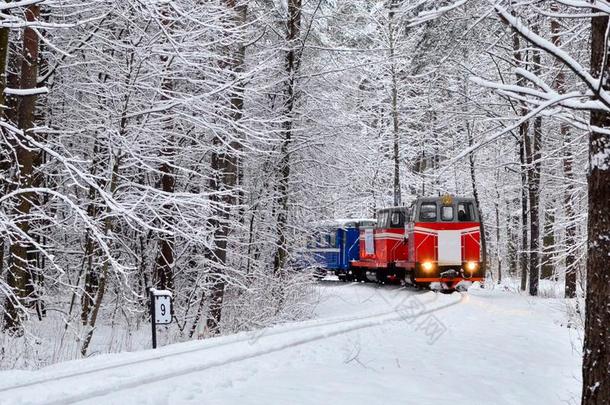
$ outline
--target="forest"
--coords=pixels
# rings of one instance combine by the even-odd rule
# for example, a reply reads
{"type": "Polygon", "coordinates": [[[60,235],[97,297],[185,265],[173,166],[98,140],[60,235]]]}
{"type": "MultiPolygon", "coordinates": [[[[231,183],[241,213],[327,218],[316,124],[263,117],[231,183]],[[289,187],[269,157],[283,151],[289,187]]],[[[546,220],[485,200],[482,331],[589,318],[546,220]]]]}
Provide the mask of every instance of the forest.
{"type": "Polygon", "coordinates": [[[312,223],[335,218],[372,218],[380,207],[409,205],[417,196],[462,195],[476,199],[482,220],[486,288],[501,288],[524,295],[564,299],[572,329],[579,331],[584,342],[582,404],[607,404],[610,397],[610,172],[610,2],[603,0],[381,0],[377,1],[297,0],[4,0],[0,5],[0,369],[34,368],[103,353],[143,349],[148,343],[148,289],[152,287],[173,292],[175,321],[162,335],[166,343],[203,339],[309,318],[316,303],[315,280],[293,265],[295,255],[307,244],[312,223]]]}

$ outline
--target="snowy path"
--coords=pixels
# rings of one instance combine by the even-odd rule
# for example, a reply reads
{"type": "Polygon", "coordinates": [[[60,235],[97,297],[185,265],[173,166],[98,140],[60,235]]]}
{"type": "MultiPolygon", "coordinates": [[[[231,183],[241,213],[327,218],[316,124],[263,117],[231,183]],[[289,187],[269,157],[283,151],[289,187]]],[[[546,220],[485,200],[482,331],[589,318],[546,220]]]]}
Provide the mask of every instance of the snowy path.
{"type": "Polygon", "coordinates": [[[392,287],[378,288],[372,285],[328,283],[320,285],[322,299],[316,320],[266,329],[258,332],[168,346],[158,350],[107,356],[56,365],[36,372],[0,372],[0,404],[235,404],[363,404],[368,403],[433,404],[449,400],[454,404],[556,404],[577,403],[579,384],[579,352],[572,349],[569,330],[556,324],[562,319],[560,301],[533,299],[478,290],[465,295],[423,293],[392,287]]]}

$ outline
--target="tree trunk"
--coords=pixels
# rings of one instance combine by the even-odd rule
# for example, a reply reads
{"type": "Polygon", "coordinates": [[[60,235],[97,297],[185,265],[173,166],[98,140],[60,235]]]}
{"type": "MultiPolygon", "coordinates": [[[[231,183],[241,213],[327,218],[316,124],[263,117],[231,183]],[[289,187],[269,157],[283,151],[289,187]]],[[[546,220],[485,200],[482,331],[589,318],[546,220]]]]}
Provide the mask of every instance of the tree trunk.
{"type": "Polygon", "coordinates": [[[528,174],[527,178],[528,182],[527,186],[529,202],[529,294],[534,296],[538,294],[540,257],[540,244],[539,240],[540,234],[539,201],[540,149],[541,130],[542,122],[540,117],[534,118],[533,133],[533,139],[526,138],[525,146],[526,154],[527,170],[528,174]]]}
{"type": "MultiPolygon", "coordinates": [[[[237,201],[235,191],[239,176],[239,162],[238,153],[241,148],[238,132],[233,137],[225,142],[217,136],[214,140],[215,150],[212,156],[211,165],[214,174],[211,183],[212,190],[225,192],[222,198],[212,197],[216,205],[215,219],[213,223],[216,230],[214,235],[215,243],[213,254],[214,267],[211,276],[212,282],[209,313],[206,323],[207,332],[211,334],[220,334],[220,325],[225,289],[225,279],[223,275],[227,259],[227,246],[230,229],[230,221],[231,211],[235,206],[237,201]],[[222,150],[228,142],[229,146],[228,152],[222,150]]],[[[239,81],[230,96],[230,112],[228,118],[237,128],[242,117],[243,101],[243,83],[239,81]]],[[[228,51],[230,55],[226,64],[231,67],[235,78],[243,71],[243,67],[245,55],[245,46],[242,42],[236,51],[228,51]]],[[[236,5],[235,0],[226,0],[226,7],[234,14],[234,26],[240,27],[246,24],[247,16],[247,8],[246,4],[236,5]]]]}
{"type": "MultiPolygon", "coordinates": [[[[227,251],[227,239],[229,231],[228,216],[229,206],[225,204],[228,197],[221,198],[214,196],[212,199],[215,203],[216,208],[215,219],[212,220],[215,229],[214,236],[214,247],[212,258],[214,265],[210,275],[212,283],[210,295],[210,302],[209,315],[206,322],[207,331],[211,334],[216,334],[220,333],[219,325],[220,325],[225,288],[224,269],[226,265],[227,251]]],[[[231,180],[228,176],[231,170],[226,154],[216,150],[212,155],[211,165],[213,172],[213,177],[211,181],[211,186],[212,190],[218,191],[222,190],[227,191],[224,187],[225,184],[231,184],[231,180]]],[[[214,141],[214,145],[216,149],[224,147],[221,140],[216,137],[214,141]]]]}
{"type": "MultiPolygon", "coordinates": [[[[476,175],[474,154],[471,152],[469,155],[469,163],[470,169],[471,183],[476,207],[477,206],[480,224],[481,257],[483,271],[487,272],[487,263],[488,259],[487,254],[487,247],[484,220],[482,214],[477,186],[476,181],[476,175]]],[[[467,126],[467,131],[469,148],[473,145],[473,139],[469,124],[467,126]]]]}
{"type": "Polygon", "coordinates": [[[400,151],[399,147],[400,143],[399,120],[398,105],[398,80],[396,68],[395,52],[394,21],[395,11],[397,4],[397,0],[390,0],[390,8],[388,16],[389,43],[391,84],[391,105],[393,132],[393,155],[394,171],[393,188],[394,206],[401,206],[401,201],[400,166],[400,151]]]}
{"type": "Polygon", "coordinates": [[[2,27],[0,30],[0,117],[4,118],[4,114],[5,98],[4,91],[6,87],[7,79],[6,71],[7,67],[7,63],[9,51],[9,37],[10,31],[8,27],[2,27]]]}
{"type": "MultiPolygon", "coordinates": [[[[565,298],[572,298],[576,297],[576,270],[577,266],[576,257],[574,253],[574,246],[576,246],[576,218],[573,198],[575,191],[575,183],[573,169],[573,155],[571,150],[569,126],[565,123],[561,121],[560,126],[560,131],[563,143],[563,170],[567,185],[564,192],[564,203],[565,215],[567,223],[565,234],[565,244],[567,252],[565,260],[565,298]]],[[[553,44],[559,48],[561,47],[561,28],[558,20],[554,17],[551,21],[551,39],[553,44]]],[[[560,95],[565,93],[565,74],[561,65],[558,63],[558,70],[556,77],[554,87],[560,95]]],[[[559,8],[556,3],[552,3],[551,10],[554,14],[559,12],[559,8]]]]}
{"type": "Polygon", "coordinates": [[[521,282],[520,287],[521,291],[525,291],[527,287],[527,282],[529,262],[528,211],[527,173],[527,166],[525,158],[525,138],[529,136],[528,134],[529,126],[524,123],[520,127],[520,139],[519,143],[520,147],[521,184],[521,231],[522,229],[521,242],[520,264],[521,272],[521,282]]]}
{"type": "MultiPolygon", "coordinates": [[[[534,119],[533,132],[533,138],[530,142],[526,142],[526,152],[529,152],[527,157],[528,165],[528,186],[530,206],[529,205],[530,223],[530,238],[529,293],[534,296],[538,295],[540,267],[540,209],[539,205],[540,197],[541,150],[542,136],[542,117],[538,116],[534,119]]],[[[541,54],[539,49],[534,49],[532,60],[534,73],[539,76],[541,69],[541,54]]],[[[538,33],[538,25],[536,21],[533,27],[533,32],[538,33]]]]}
{"type": "MultiPolygon", "coordinates": [[[[240,129],[240,122],[243,116],[244,100],[244,95],[246,83],[242,80],[241,76],[244,71],[244,67],[246,52],[246,44],[242,42],[239,47],[235,55],[234,72],[236,76],[239,80],[231,96],[231,119],[236,126],[238,132],[230,144],[231,150],[235,154],[236,186],[242,184],[243,171],[241,165],[240,154],[243,148],[240,129]]],[[[237,14],[237,20],[238,24],[245,25],[247,21],[248,10],[246,1],[242,4],[236,5],[235,10],[237,14]]],[[[236,203],[241,207],[243,206],[244,198],[243,188],[237,192],[237,198],[236,203]]],[[[243,208],[240,208],[239,215],[243,225],[245,217],[243,208]]]]}
{"type": "Polygon", "coordinates": [[[501,284],[502,280],[502,259],[500,251],[500,244],[501,240],[500,235],[500,222],[499,205],[500,197],[498,194],[498,199],[495,204],[496,228],[496,245],[498,269],[498,284],[501,284]]]}
{"type": "Polygon", "coordinates": [[[285,59],[286,76],[284,94],[285,98],[283,115],[282,134],[283,138],[280,149],[280,158],[278,194],[277,243],[277,247],[274,259],[274,273],[279,275],[285,265],[288,255],[286,238],[289,192],[290,166],[290,147],[292,142],[294,119],[294,109],[296,101],[296,76],[299,69],[301,52],[296,48],[298,45],[297,40],[300,36],[301,24],[301,0],[288,0],[288,9],[287,34],[286,40],[289,49],[286,54],[285,59]]]}
{"type": "MultiPolygon", "coordinates": [[[[10,242],[10,263],[7,276],[7,284],[11,288],[13,296],[7,297],[6,304],[4,328],[10,332],[21,333],[21,324],[26,315],[23,310],[23,306],[28,304],[28,290],[32,288],[32,280],[28,260],[28,252],[32,247],[26,237],[20,236],[10,242]]],[[[18,127],[25,135],[19,135],[22,145],[15,145],[18,168],[17,183],[19,188],[29,188],[32,184],[34,172],[34,164],[36,151],[27,139],[26,135],[35,136],[29,132],[33,127],[37,95],[21,96],[18,111],[18,127]]],[[[20,83],[20,89],[34,89],[37,85],[39,39],[35,29],[25,27],[23,37],[23,50],[20,83]]],[[[29,235],[30,225],[29,213],[32,207],[33,193],[21,193],[18,198],[18,204],[14,213],[16,218],[21,218],[17,224],[21,232],[25,235],[29,235]]],[[[30,5],[25,12],[26,21],[33,22],[39,18],[41,8],[37,5],[30,5]]]]}
{"type": "MultiPolygon", "coordinates": [[[[610,139],[607,135],[594,132],[590,134],[589,145],[590,169],[588,175],[588,240],[586,310],[584,345],[582,405],[607,405],[610,398],[610,324],[610,268],[607,261],[610,256],[610,212],[607,207],[610,194],[610,139]]],[[[608,16],[596,16],[591,18],[591,75],[596,78],[603,78],[602,83],[604,91],[610,91],[608,80],[610,76],[610,60],[607,56],[606,34],[609,20],[608,16]]],[[[590,120],[592,127],[610,129],[610,113],[603,111],[592,111],[590,120]]]]}
{"type": "MultiPolygon", "coordinates": [[[[529,257],[528,218],[528,199],[529,195],[527,191],[528,187],[526,156],[526,147],[529,137],[529,121],[523,121],[519,127],[519,141],[518,143],[519,149],[521,176],[521,230],[522,230],[520,259],[521,277],[520,287],[522,291],[526,290],[527,284],[529,257]]],[[[519,35],[513,26],[512,40],[513,52],[513,57],[517,66],[523,67],[527,57],[527,50],[521,49],[519,35]]],[[[519,113],[522,117],[528,115],[528,110],[527,105],[523,102],[519,102],[519,113]]],[[[525,81],[523,77],[517,75],[517,83],[520,87],[525,85],[525,81]]]]}
{"type": "Polygon", "coordinates": [[[556,218],[552,206],[555,206],[554,200],[550,202],[551,208],[545,209],[542,242],[542,254],[540,279],[553,279],[556,275],[555,264],[555,257],[554,250],[556,242],[555,239],[555,224],[556,218]]]}
{"type": "MultiPolygon", "coordinates": [[[[81,355],[85,357],[94,333],[97,320],[103,299],[105,293],[110,262],[109,258],[106,258],[103,262],[101,271],[99,277],[97,292],[89,321],[89,328],[86,334],[81,347],[81,355]]],[[[115,160],[113,165],[109,187],[109,191],[111,195],[114,195],[119,182],[120,159],[120,151],[119,155],[115,156],[115,160]]],[[[106,240],[109,240],[107,236],[113,231],[113,222],[111,214],[111,209],[109,206],[106,210],[106,215],[104,221],[104,227],[103,229],[106,240]]],[[[110,238],[109,248],[111,244],[111,240],[110,238]]]]}
{"type": "Polygon", "coordinates": [[[571,151],[569,129],[567,125],[562,124],[561,131],[564,145],[563,167],[564,175],[568,184],[565,189],[564,200],[565,214],[567,222],[565,234],[565,244],[567,251],[565,262],[565,298],[572,298],[576,297],[577,274],[578,264],[574,249],[577,243],[576,234],[577,234],[576,221],[577,217],[574,206],[575,180],[573,170],[573,156],[571,151]]]}
{"type": "MultiPolygon", "coordinates": [[[[87,230],[85,237],[85,247],[83,269],[85,274],[84,289],[81,299],[81,320],[83,325],[87,324],[89,317],[91,308],[94,304],[94,299],[97,292],[99,280],[99,276],[95,259],[99,254],[96,248],[95,242],[90,230],[87,230]]],[[[98,202],[96,201],[97,193],[93,184],[89,186],[88,197],[87,215],[92,220],[96,220],[99,211],[98,202]]],[[[90,172],[91,178],[99,177],[97,167],[102,163],[98,138],[96,137],[94,141],[92,161],[90,172]]],[[[102,186],[102,180],[97,180],[98,186],[102,186]]],[[[79,280],[81,276],[79,273],[79,280]]]]}
{"type": "MultiPolygon", "coordinates": [[[[0,30],[0,121],[5,119],[4,107],[6,102],[4,94],[4,91],[6,87],[7,79],[6,73],[9,50],[9,37],[10,31],[8,27],[2,27],[0,30]]],[[[9,183],[5,179],[5,175],[4,173],[8,171],[10,161],[8,157],[10,153],[10,148],[6,145],[0,145],[0,194],[4,194],[8,192],[9,183]]],[[[0,275],[2,275],[4,271],[4,252],[5,240],[4,236],[0,236],[0,275]]],[[[0,129],[3,133],[5,129],[0,129]]]]}
{"type": "MultiPolygon", "coordinates": [[[[162,162],[159,168],[161,175],[159,183],[160,189],[167,194],[173,194],[175,191],[175,177],[172,166],[175,158],[174,138],[172,134],[173,128],[173,120],[169,111],[166,111],[167,117],[163,119],[163,123],[161,126],[165,136],[161,138],[164,145],[160,152],[160,159],[162,162]]],[[[156,281],[155,286],[160,289],[173,289],[174,256],[175,237],[170,234],[160,234],[158,242],[158,250],[156,258],[156,273],[154,278],[156,281]]],[[[161,102],[166,102],[170,100],[173,90],[174,84],[171,78],[171,73],[167,72],[161,83],[161,102]]],[[[171,210],[172,203],[162,205],[162,222],[160,226],[171,230],[173,220],[171,210]]],[[[171,33],[171,25],[167,18],[170,12],[169,6],[165,5],[161,5],[162,24],[170,35],[171,33]]],[[[168,72],[173,62],[168,55],[164,54],[159,58],[168,72]]]]}
{"type": "MultiPolygon", "coordinates": [[[[99,274],[94,270],[97,277],[97,290],[91,311],[91,315],[88,323],[89,327],[81,347],[81,354],[85,356],[94,333],[98,315],[102,304],[105,293],[110,262],[110,257],[103,258],[99,274]]],[[[115,160],[109,159],[108,165],[112,164],[110,171],[110,177],[107,182],[110,195],[114,196],[120,180],[119,175],[121,168],[121,163],[122,153],[120,149],[117,153],[113,154],[115,160]]],[[[112,207],[107,204],[103,226],[103,232],[108,243],[109,254],[111,254],[112,240],[107,237],[113,230],[114,225],[112,214],[112,207]]],[[[128,119],[126,115],[129,107],[129,93],[124,98],[120,121],[118,127],[119,136],[124,136],[127,131],[128,119]]],[[[129,56],[132,61],[135,52],[133,50],[129,56]]],[[[133,71],[130,70],[127,80],[129,80],[133,71]]]]}
{"type": "MultiPolygon", "coordinates": [[[[518,262],[518,252],[519,220],[518,213],[514,211],[513,206],[509,200],[506,200],[505,208],[508,215],[506,219],[507,223],[507,233],[506,237],[507,249],[507,261],[509,274],[513,276],[517,275],[519,267],[518,262]]],[[[514,201],[514,207],[518,204],[514,201]]]]}

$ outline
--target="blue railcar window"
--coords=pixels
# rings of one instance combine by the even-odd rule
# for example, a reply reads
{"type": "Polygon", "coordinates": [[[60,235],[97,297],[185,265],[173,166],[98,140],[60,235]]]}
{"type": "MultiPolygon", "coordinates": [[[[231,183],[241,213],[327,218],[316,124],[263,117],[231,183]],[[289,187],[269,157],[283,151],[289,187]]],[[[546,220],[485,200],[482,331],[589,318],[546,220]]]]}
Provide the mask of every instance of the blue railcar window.
{"type": "Polygon", "coordinates": [[[329,246],[332,247],[336,247],[336,233],[333,233],[329,234],[329,246]]]}

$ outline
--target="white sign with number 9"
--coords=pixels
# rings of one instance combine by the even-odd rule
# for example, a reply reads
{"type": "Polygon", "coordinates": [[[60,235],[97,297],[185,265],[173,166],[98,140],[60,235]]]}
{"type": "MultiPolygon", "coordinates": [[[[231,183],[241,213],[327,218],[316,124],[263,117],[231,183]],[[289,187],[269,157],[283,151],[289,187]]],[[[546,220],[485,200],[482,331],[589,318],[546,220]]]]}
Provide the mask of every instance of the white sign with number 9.
{"type": "Polygon", "coordinates": [[[167,324],[171,323],[172,318],[171,309],[171,295],[159,295],[155,294],[155,324],[167,324]]]}

